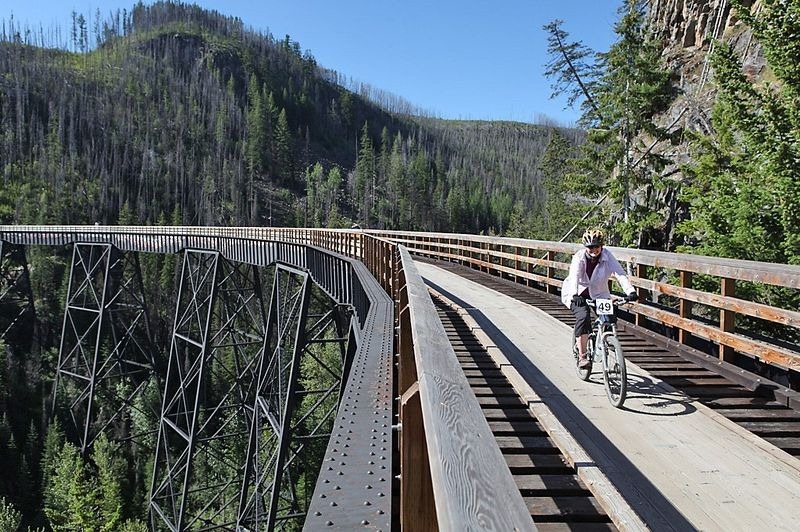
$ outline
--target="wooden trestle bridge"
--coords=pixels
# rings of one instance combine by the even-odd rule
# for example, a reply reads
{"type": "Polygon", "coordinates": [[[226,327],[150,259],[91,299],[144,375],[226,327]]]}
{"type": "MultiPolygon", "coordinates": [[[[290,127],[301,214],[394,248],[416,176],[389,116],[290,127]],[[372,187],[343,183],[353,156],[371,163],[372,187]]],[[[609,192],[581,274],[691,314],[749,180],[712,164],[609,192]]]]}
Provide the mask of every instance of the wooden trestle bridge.
{"type": "Polygon", "coordinates": [[[57,373],[54,377],[53,408],[69,413],[84,453],[102,430],[125,423],[144,390],[156,390],[160,399],[148,519],[153,530],[418,530],[796,530],[800,495],[800,349],[800,311],[748,301],[753,286],[769,285],[800,299],[800,267],[611,247],[630,272],[641,298],[623,317],[621,340],[629,362],[630,397],[622,410],[611,408],[598,381],[583,382],[576,378],[569,348],[572,316],[557,299],[575,244],[467,235],[377,231],[262,228],[57,226],[0,226],[1,304],[17,313],[0,324],[3,340],[29,336],[35,310],[26,256],[34,245],[72,250],[57,373]],[[180,254],[170,345],[156,345],[151,335],[139,261],[147,253],[180,254]],[[325,449],[322,464],[307,464],[303,454],[316,443],[325,449]],[[310,366],[317,369],[318,390],[299,384],[310,366]],[[312,496],[302,484],[302,476],[317,479],[312,496]]]}

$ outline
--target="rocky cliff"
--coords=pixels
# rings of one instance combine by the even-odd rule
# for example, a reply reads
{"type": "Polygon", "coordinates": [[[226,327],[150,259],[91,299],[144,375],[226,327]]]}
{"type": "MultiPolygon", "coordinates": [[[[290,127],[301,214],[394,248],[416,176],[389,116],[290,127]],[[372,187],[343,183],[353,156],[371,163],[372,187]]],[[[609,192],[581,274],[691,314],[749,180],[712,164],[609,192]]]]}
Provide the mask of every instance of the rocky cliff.
{"type": "MultiPolygon", "coordinates": [[[[752,33],[735,15],[729,0],[651,0],[649,6],[650,29],[664,44],[663,56],[667,66],[675,71],[680,96],[664,118],[666,124],[682,118],[683,126],[692,129],[707,130],[710,126],[708,120],[709,112],[713,103],[715,90],[711,79],[712,75],[706,57],[715,40],[719,39],[731,43],[743,62],[744,72],[755,81],[764,76],[766,64],[761,48],[753,38],[752,33]]],[[[742,0],[744,5],[754,11],[760,9],[761,0],[742,0]]]]}

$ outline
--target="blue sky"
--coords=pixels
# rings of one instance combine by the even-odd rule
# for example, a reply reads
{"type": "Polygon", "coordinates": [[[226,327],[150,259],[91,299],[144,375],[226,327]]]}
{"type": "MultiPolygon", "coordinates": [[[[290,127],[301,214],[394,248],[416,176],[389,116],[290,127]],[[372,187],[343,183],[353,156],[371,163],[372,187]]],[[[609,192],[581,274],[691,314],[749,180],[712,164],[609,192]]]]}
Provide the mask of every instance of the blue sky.
{"type": "MultiPolygon", "coordinates": [[[[543,76],[546,53],[546,36],[541,26],[559,17],[571,37],[598,51],[606,51],[614,39],[613,28],[620,1],[597,0],[201,0],[192,3],[241,19],[247,26],[280,39],[287,34],[305,50],[309,50],[321,65],[403,98],[412,104],[445,118],[513,120],[534,123],[542,114],[565,125],[573,123],[579,114],[574,110],[564,110],[564,100],[550,100],[550,81],[543,76]]],[[[70,13],[75,11],[89,18],[99,9],[103,17],[118,9],[131,9],[134,1],[108,0],[4,0],[0,5],[0,21],[13,18],[37,31],[40,25],[46,30],[61,25],[63,35],[69,35],[70,13]]]]}

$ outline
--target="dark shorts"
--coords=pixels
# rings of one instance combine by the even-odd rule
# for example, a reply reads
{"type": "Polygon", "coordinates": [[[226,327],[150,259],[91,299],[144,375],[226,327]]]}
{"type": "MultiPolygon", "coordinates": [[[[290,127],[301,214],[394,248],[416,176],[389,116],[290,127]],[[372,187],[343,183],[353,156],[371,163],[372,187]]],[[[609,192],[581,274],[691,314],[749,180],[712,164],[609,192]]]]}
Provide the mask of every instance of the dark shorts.
{"type": "Polygon", "coordinates": [[[580,304],[576,304],[576,297],[571,304],[570,309],[575,317],[574,334],[575,337],[579,337],[583,334],[589,334],[591,330],[592,318],[590,308],[586,303],[584,299],[580,298],[580,304]]]}

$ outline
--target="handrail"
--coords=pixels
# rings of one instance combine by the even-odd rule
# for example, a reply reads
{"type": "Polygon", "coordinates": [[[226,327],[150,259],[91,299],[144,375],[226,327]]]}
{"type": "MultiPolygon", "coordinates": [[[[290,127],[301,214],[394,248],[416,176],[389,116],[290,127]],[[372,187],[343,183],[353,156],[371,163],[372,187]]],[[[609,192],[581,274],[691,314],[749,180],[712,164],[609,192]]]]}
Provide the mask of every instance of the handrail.
{"type": "MultiPolygon", "coordinates": [[[[627,263],[631,281],[640,290],[640,303],[630,306],[637,324],[653,323],[675,329],[680,342],[689,344],[692,335],[717,344],[720,359],[733,362],[735,352],[785,369],[800,370],[800,351],[784,342],[748,335],[736,328],[736,320],[744,317],[757,318],[800,331],[800,312],[736,297],[737,286],[743,283],[777,286],[792,290],[800,289],[800,266],[615,247],[608,247],[622,263],[627,263]],[[716,279],[721,288],[719,293],[708,292],[692,285],[693,275],[705,275],[716,279]],[[663,295],[675,299],[675,304],[665,304],[663,295]],[[706,309],[705,315],[692,311],[693,307],[706,309]],[[675,283],[664,282],[668,273],[674,277],[675,283]]],[[[560,243],[511,238],[443,233],[422,233],[402,231],[369,231],[369,233],[406,246],[413,254],[451,261],[529,285],[536,285],[551,293],[558,292],[568,269],[571,255],[582,247],[578,244],[560,243]],[[547,252],[547,260],[535,257],[547,252]]]]}
{"type": "MultiPolygon", "coordinates": [[[[800,330],[800,312],[746,300],[736,296],[737,284],[744,282],[800,290],[800,266],[615,247],[609,247],[620,261],[628,264],[633,284],[638,287],[642,298],[659,302],[656,306],[640,303],[631,307],[638,325],[653,322],[676,330],[680,342],[689,343],[692,335],[718,344],[720,359],[733,361],[734,351],[786,369],[800,370],[800,351],[787,347],[780,342],[751,337],[736,330],[736,320],[742,317],[761,319],[800,330]],[[704,292],[692,286],[693,274],[715,277],[721,286],[720,294],[704,292]],[[658,271],[669,270],[680,283],[664,283],[658,271]],[[661,295],[673,297],[678,303],[671,308],[663,308],[661,295]],[[692,311],[699,306],[709,309],[704,317],[692,311]],[[648,278],[648,269],[655,278],[648,278]]],[[[369,236],[405,246],[413,253],[461,263],[493,274],[508,277],[529,285],[537,285],[552,293],[558,292],[568,266],[568,256],[581,247],[576,244],[466,234],[399,231],[275,228],[154,227],[150,226],[117,227],[100,226],[58,226],[58,230],[84,235],[112,231],[133,234],[157,231],[165,235],[217,235],[279,240],[321,246],[361,260],[376,260],[364,248],[365,237],[369,236]],[[545,252],[548,260],[535,258],[545,252]],[[567,257],[557,261],[558,254],[567,257]]],[[[54,228],[49,226],[25,226],[24,230],[47,232],[54,228]]],[[[13,233],[16,226],[0,227],[3,233],[13,233]]],[[[389,289],[387,272],[383,272],[383,286],[389,289]]]]}
{"type": "Polygon", "coordinates": [[[414,437],[412,443],[424,440],[427,449],[407,449],[406,441],[401,444],[401,465],[403,461],[402,450],[411,451],[401,475],[403,482],[401,496],[412,497],[415,504],[404,505],[401,521],[405,528],[413,530],[429,530],[432,523],[430,511],[425,512],[426,479],[418,478],[416,483],[407,483],[406,475],[417,475],[414,469],[421,466],[427,453],[436,520],[441,530],[535,530],[529,512],[500,451],[494,442],[491,430],[459,364],[426,288],[407,250],[399,245],[399,252],[405,283],[404,307],[399,315],[401,331],[410,331],[411,345],[401,341],[399,356],[402,364],[414,363],[415,382],[400,382],[402,432],[400,438],[414,437]],[[423,427],[411,416],[421,410],[423,427]]]}

